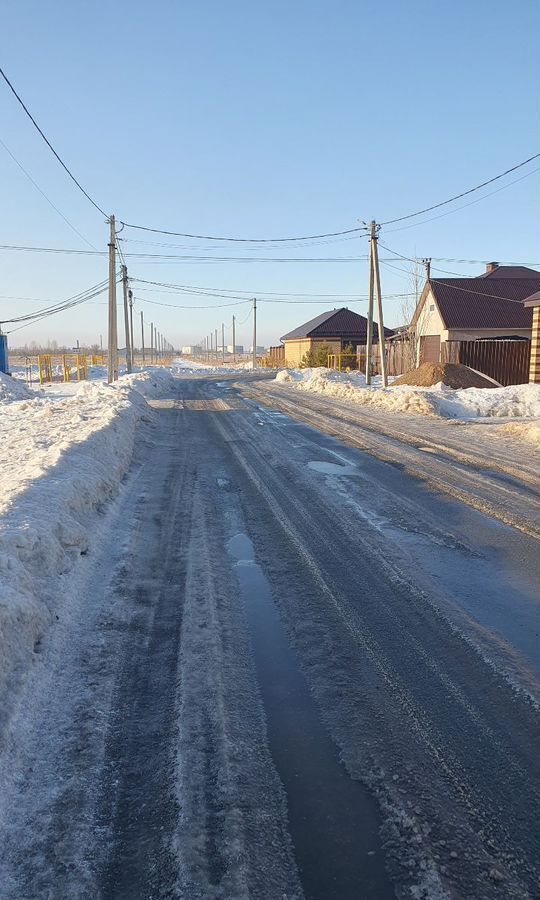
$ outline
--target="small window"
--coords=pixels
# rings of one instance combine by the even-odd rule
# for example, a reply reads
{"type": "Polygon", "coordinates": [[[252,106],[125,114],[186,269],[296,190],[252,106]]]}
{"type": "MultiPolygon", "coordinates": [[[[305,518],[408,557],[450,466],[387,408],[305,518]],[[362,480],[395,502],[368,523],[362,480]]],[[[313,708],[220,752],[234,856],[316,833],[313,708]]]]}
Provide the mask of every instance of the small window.
{"type": "Polygon", "coordinates": [[[433,304],[431,304],[429,308],[430,313],[431,312],[435,310],[435,305],[433,304]]]}

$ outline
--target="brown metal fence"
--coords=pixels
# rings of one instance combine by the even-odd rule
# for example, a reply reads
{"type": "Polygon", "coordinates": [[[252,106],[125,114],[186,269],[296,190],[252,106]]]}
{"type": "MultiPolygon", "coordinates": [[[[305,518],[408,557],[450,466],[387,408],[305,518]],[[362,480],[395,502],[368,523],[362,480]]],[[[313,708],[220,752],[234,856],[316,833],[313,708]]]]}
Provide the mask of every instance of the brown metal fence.
{"type": "Polygon", "coordinates": [[[504,386],[514,384],[528,383],[531,344],[529,340],[486,340],[484,341],[450,341],[441,343],[441,361],[460,363],[468,366],[492,378],[504,386]]]}

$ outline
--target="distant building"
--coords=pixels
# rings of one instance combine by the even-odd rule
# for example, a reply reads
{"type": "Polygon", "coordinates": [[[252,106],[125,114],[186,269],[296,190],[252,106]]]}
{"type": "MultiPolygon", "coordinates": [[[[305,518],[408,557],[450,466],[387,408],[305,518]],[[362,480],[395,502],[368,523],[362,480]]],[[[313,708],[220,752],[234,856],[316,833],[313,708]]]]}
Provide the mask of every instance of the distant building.
{"type": "MultiPolygon", "coordinates": [[[[311,351],[315,351],[323,346],[329,346],[329,353],[336,354],[351,345],[356,353],[357,348],[365,346],[367,339],[367,319],[347,308],[340,308],[323,313],[293,330],[281,338],[285,346],[285,355],[286,364],[292,367],[299,366],[305,354],[311,351]]],[[[378,344],[378,328],[375,322],[373,328],[373,342],[378,344]]],[[[385,337],[390,337],[393,333],[392,329],[385,328],[385,337]]]]}
{"type": "Polygon", "coordinates": [[[227,345],[226,349],[227,353],[232,354],[242,354],[244,353],[244,349],[243,345],[240,345],[236,344],[234,348],[233,345],[227,345]]]}
{"type": "Polygon", "coordinates": [[[199,355],[201,351],[200,345],[186,345],[181,347],[181,351],[182,355],[191,356],[199,355]]]}
{"type": "MultiPolygon", "coordinates": [[[[258,345],[256,347],[256,354],[258,355],[262,354],[266,352],[266,348],[264,346],[258,345]]],[[[252,354],[253,352],[253,346],[251,346],[248,353],[252,354]]]]}

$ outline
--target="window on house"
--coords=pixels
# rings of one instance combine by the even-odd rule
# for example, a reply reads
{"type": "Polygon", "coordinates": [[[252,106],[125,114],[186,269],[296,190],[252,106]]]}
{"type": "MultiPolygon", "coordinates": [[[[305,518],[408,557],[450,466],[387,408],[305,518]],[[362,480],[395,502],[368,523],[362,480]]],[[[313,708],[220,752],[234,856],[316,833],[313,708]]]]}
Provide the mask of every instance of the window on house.
{"type": "Polygon", "coordinates": [[[434,311],[435,307],[434,303],[433,305],[432,303],[429,308],[430,313],[431,312],[434,311]]]}

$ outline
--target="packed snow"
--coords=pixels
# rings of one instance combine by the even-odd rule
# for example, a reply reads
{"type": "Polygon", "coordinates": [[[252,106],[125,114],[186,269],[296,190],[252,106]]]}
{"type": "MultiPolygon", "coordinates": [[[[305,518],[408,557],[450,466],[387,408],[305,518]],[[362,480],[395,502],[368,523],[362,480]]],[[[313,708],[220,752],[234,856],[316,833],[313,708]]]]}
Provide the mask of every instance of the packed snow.
{"type": "MultiPolygon", "coordinates": [[[[383,388],[378,377],[371,386],[366,386],[365,375],[357,372],[345,373],[323,368],[283,370],[277,374],[276,381],[287,384],[296,389],[320,394],[365,405],[369,405],[394,411],[463,419],[501,418],[530,420],[540,418],[540,385],[526,384],[495,388],[471,388],[455,390],[442,384],[427,388],[404,385],[383,388]]],[[[532,424],[530,428],[515,429],[514,433],[533,441],[537,440],[540,426],[532,424]]]]}
{"type": "Polygon", "coordinates": [[[0,470],[2,489],[0,504],[0,718],[7,714],[6,697],[13,697],[17,683],[28,668],[42,636],[53,619],[61,576],[69,572],[80,555],[87,552],[95,516],[116,493],[130,463],[137,424],[153,414],[145,399],[170,395],[175,382],[170,371],[155,369],[120,378],[116,385],[86,381],[79,384],[52,387],[73,387],[73,393],[68,396],[44,390],[31,391],[22,383],[7,376],[0,377],[0,470]]]}

